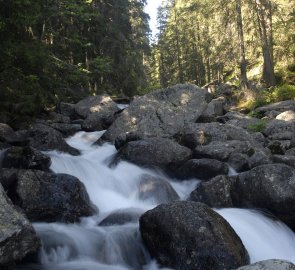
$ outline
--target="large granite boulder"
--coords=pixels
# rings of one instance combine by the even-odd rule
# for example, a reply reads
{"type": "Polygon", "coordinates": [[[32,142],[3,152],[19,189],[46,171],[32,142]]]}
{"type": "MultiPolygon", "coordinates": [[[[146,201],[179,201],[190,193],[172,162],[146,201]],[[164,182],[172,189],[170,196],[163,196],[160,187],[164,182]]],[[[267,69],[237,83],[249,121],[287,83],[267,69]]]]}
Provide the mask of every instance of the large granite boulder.
{"type": "Polygon", "coordinates": [[[13,194],[11,198],[14,203],[23,209],[30,221],[37,222],[41,221],[44,222],[74,222],[79,221],[80,217],[93,215],[96,209],[94,207],[91,203],[84,185],[74,176],[63,174],[46,173],[41,171],[25,170],[20,170],[15,175],[16,179],[14,185],[10,187],[9,194],[13,194]]]}
{"type": "Polygon", "coordinates": [[[0,123],[0,141],[5,142],[12,136],[14,136],[14,131],[11,127],[4,123],[0,123]]]}
{"type": "Polygon", "coordinates": [[[287,224],[290,228],[295,229],[295,169],[284,164],[268,164],[255,167],[249,171],[241,173],[239,175],[228,177],[217,177],[205,183],[201,183],[190,195],[190,199],[196,201],[203,202],[212,207],[234,207],[257,208],[265,209],[269,211],[287,224]]]}
{"type": "Polygon", "coordinates": [[[76,104],[74,105],[74,109],[76,113],[76,114],[85,119],[92,113],[113,114],[117,111],[119,110],[117,105],[109,96],[103,95],[99,95],[101,96],[90,96],[80,101],[76,104]]]}
{"type": "Polygon", "coordinates": [[[76,149],[68,145],[64,139],[61,133],[54,129],[46,125],[42,124],[35,124],[27,133],[26,135],[28,138],[30,146],[41,151],[46,151],[55,150],[68,153],[72,155],[78,155],[80,154],[79,150],[76,149]]]}
{"type": "Polygon", "coordinates": [[[295,265],[292,263],[288,261],[273,259],[269,259],[271,260],[260,261],[253,264],[240,267],[235,270],[295,270],[295,265]]]}
{"type": "Polygon", "coordinates": [[[173,170],[181,165],[190,158],[191,154],[191,150],[185,147],[180,145],[174,141],[166,138],[148,138],[143,140],[133,141],[128,142],[125,146],[121,148],[117,155],[115,159],[126,160],[141,166],[161,168],[162,169],[169,171],[173,170]]]}
{"type": "Polygon", "coordinates": [[[5,168],[31,169],[42,170],[48,170],[51,164],[51,160],[50,157],[29,146],[25,147],[18,147],[14,146],[5,151],[4,156],[2,162],[2,167],[5,168]]]}
{"type": "Polygon", "coordinates": [[[231,140],[247,141],[251,142],[252,146],[261,147],[259,143],[254,140],[250,133],[242,128],[231,125],[228,125],[215,122],[211,123],[192,123],[186,124],[181,132],[179,132],[177,136],[181,144],[182,144],[192,149],[199,145],[205,145],[211,142],[216,141],[223,142],[231,140]]]}
{"type": "Polygon", "coordinates": [[[135,98],[114,122],[103,136],[103,139],[109,141],[114,141],[120,134],[132,131],[136,131],[142,134],[157,137],[170,137],[182,130],[185,124],[191,122],[195,122],[207,107],[208,102],[211,100],[210,96],[206,90],[197,87],[193,85],[186,85],[180,84],[166,89],[153,92],[141,97],[135,98]]]}
{"type": "Polygon", "coordinates": [[[268,112],[275,111],[280,112],[284,112],[290,110],[295,111],[295,101],[293,100],[285,100],[287,101],[283,101],[275,103],[260,107],[256,108],[255,111],[262,114],[266,114],[268,112]]]}
{"type": "Polygon", "coordinates": [[[182,179],[197,178],[201,180],[208,180],[215,176],[220,175],[227,174],[229,170],[228,166],[224,163],[220,161],[212,159],[192,159],[185,162],[178,170],[177,168],[176,174],[179,179],[182,179]]]}
{"type": "Polygon", "coordinates": [[[277,120],[276,119],[269,121],[266,125],[265,130],[264,128],[263,134],[272,140],[291,140],[294,138],[295,128],[295,121],[289,121],[277,120]]]}
{"type": "Polygon", "coordinates": [[[6,195],[0,183],[0,269],[8,269],[13,266],[14,262],[22,260],[23,258],[31,253],[36,253],[40,246],[40,242],[32,226],[24,215],[17,211],[12,204],[10,200],[6,195]]]}
{"type": "Polygon", "coordinates": [[[194,270],[198,269],[207,270],[232,269],[247,264],[249,260],[248,254],[240,239],[228,223],[218,214],[204,204],[192,202],[186,202],[184,201],[171,204],[163,204],[145,213],[140,219],[140,230],[143,240],[152,256],[155,257],[160,264],[165,267],[170,267],[177,270],[194,270]]]}

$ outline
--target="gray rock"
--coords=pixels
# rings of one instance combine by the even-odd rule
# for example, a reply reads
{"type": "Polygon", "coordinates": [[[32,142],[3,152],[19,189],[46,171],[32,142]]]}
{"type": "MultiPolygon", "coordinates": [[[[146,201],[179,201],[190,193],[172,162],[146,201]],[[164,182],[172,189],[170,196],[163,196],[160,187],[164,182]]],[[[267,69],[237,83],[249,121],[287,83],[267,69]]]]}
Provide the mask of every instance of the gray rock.
{"type": "Polygon", "coordinates": [[[294,168],[295,168],[295,156],[281,155],[273,155],[272,158],[273,163],[280,163],[285,164],[294,168]]]}
{"type": "Polygon", "coordinates": [[[191,199],[207,203],[213,207],[233,207],[258,208],[265,209],[269,211],[287,224],[290,228],[295,229],[295,169],[284,164],[271,164],[269,165],[263,165],[256,167],[249,171],[241,173],[239,175],[226,178],[219,177],[214,178],[210,181],[201,184],[190,196],[191,199]]]}
{"type": "Polygon", "coordinates": [[[11,198],[15,204],[22,208],[30,220],[34,222],[40,221],[49,222],[55,222],[59,221],[64,222],[73,222],[78,221],[80,217],[93,215],[95,210],[90,201],[84,185],[74,176],[63,174],[46,173],[41,171],[25,170],[20,170],[17,174],[16,186],[14,192],[14,198],[11,198]]]}
{"type": "Polygon", "coordinates": [[[126,132],[128,133],[123,133],[118,136],[115,141],[115,146],[118,151],[121,147],[122,147],[127,143],[131,141],[135,141],[144,139],[146,136],[137,132],[126,132]]]}
{"type": "Polygon", "coordinates": [[[42,170],[48,170],[51,164],[51,161],[50,157],[46,155],[31,147],[17,147],[16,146],[9,148],[5,153],[2,162],[2,167],[5,168],[31,169],[42,170]]]}
{"type": "Polygon", "coordinates": [[[5,142],[12,136],[14,135],[14,131],[11,127],[4,123],[0,123],[0,141],[5,142]]]}
{"type": "Polygon", "coordinates": [[[295,130],[295,121],[288,121],[276,120],[276,119],[267,123],[265,130],[263,132],[269,139],[274,140],[290,140],[293,138],[295,130]]]}
{"type": "Polygon", "coordinates": [[[237,112],[228,112],[223,116],[218,118],[218,120],[219,122],[229,124],[234,126],[243,128],[244,129],[248,129],[249,126],[258,124],[261,120],[257,118],[253,117],[237,112]]]}
{"type": "Polygon", "coordinates": [[[70,117],[59,113],[54,112],[50,112],[49,115],[49,120],[47,120],[51,123],[57,123],[70,124],[71,120],[70,117]]]}
{"type": "Polygon", "coordinates": [[[180,143],[192,149],[199,145],[203,145],[215,141],[224,142],[230,140],[248,141],[255,145],[259,145],[247,131],[242,128],[234,126],[217,123],[190,123],[185,125],[184,129],[178,135],[180,143]]]}
{"type": "Polygon", "coordinates": [[[283,101],[275,103],[261,107],[256,108],[255,111],[259,113],[264,113],[269,112],[274,110],[275,111],[282,112],[290,110],[295,111],[295,101],[293,100],[285,100],[287,101],[283,101]]]}
{"type": "Polygon", "coordinates": [[[238,153],[232,152],[234,153],[231,153],[227,162],[230,166],[231,167],[237,172],[247,171],[249,168],[249,162],[248,164],[249,156],[247,155],[242,153],[238,153]]]}
{"type": "Polygon", "coordinates": [[[207,182],[201,182],[198,186],[190,195],[189,200],[204,203],[211,207],[215,207],[219,208],[226,207],[233,207],[233,203],[231,197],[232,186],[234,182],[233,179],[235,179],[230,177],[221,175],[215,177],[207,182]]]}
{"type": "Polygon", "coordinates": [[[102,110],[101,112],[97,112],[89,114],[87,118],[84,121],[82,125],[83,130],[88,131],[101,131],[107,129],[112,123],[115,119],[115,114],[118,110],[118,108],[114,108],[114,106],[112,109],[102,110]]]}
{"type": "Polygon", "coordinates": [[[103,139],[110,141],[114,141],[120,134],[133,131],[136,131],[142,134],[149,134],[155,137],[170,137],[181,131],[186,123],[195,122],[207,107],[207,104],[210,100],[208,92],[204,89],[199,88],[193,85],[177,85],[163,90],[156,91],[135,99],[131,102],[129,107],[123,111],[119,117],[114,122],[103,136],[103,139]]]}
{"type": "Polygon", "coordinates": [[[277,120],[290,121],[294,121],[295,119],[295,112],[291,110],[290,110],[279,114],[276,118],[277,120]]]}
{"type": "Polygon", "coordinates": [[[288,261],[273,259],[270,260],[260,261],[253,264],[240,267],[237,269],[235,270],[295,270],[295,265],[292,263],[288,261]]]}
{"type": "Polygon", "coordinates": [[[223,108],[224,100],[220,98],[216,98],[218,99],[214,99],[209,103],[207,108],[202,114],[198,120],[198,122],[210,122],[215,121],[216,117],[224,115],[223,114],[224,110],[223,108]]]}
{"type": "Polygon", "coordinates": [[[291,148],[291,149],[286,150],[285,155],[291,156],[295,156],[295,148],[291,148]]]}
{"type": "Polygon", "coordinates": [[[289,140],[273,140],[275,141],[270,141],[267,146],[270,150],[272,154],[278,154],[278,155],[286,153],[284,152],[291,147],[291,141],[289,140]]]}
{"type": "Polygon", "coordinates": [[[138,165],[151,167],[155,167],[160,168],[166,170],[172,170],[176,167],[181,165],[191,157],[191,150],[185,147],[180,145],[172,140],[163,138],[147,138],[149,139],[128,142],[125,146],[121,148],[117,155],[116,159],[129,161],[138,165]]]}
{"type": "Polygon", "coordinates": [[[218,175],[227,175],[229,170],[228,166],[224,163],[220,161],[212,159],[191,159],[184,163],[176,172],[176,176],[180,179],[198,178],[198,179],[206,181],[218,175]]]}
{"type": "Polygon", "coordinates": [[[14,190],[17,179],[17,169],[1,169],[0,172],[0,183],[4,189],[7,193],[9,197],[10,197],[9,193],[11,189],[13,194],[14,194],[14,190]]]}
{"type": "Polygon", "coordinates": [[[264,146],[267,144],[267,140],[264,135],[260,132],[253,132],[255,133],[251,133],[252,138],[261,145],[264,146]]]}
{"type": "Polygon", "coordinates": [[[41,151],[46,151],[55,150],[69,153],[73,155],[79,155],[80,153],[78,150],[68,145],[64,139],[61,133],[54,129],[46,125],[42,124],[36,124],[29,130],[28,134],[30,147],[31,146],[41,151]]]}
{"type": "Polygon", "coordinates": [[[31,253],[36,253],[40,246],[40,242],[32,226],[24,215],[17,211],[14,207],[11,202],[7,197],[1,185],[0,186],[0,269],[9,269],[9,267],[13,266],[14,262],[22,260],[25,256],[31,253]]]}
{"type": "Polygon", "coordinates": [[[64,137],[68,137],[73,135],[78,132],[82,130],[81,124],[73,124],[55,123],[51,123],[53,124],[49,124],[49,126],[60,132],[61,132],[64,137]]]}
{"type": "Polygon", "coordinates": [[[249,168],[253,168],[262,165],[269,164],[273,163],[271,159],[271,157],[270,153],[267,153],[267,151],[256,151],[248,160],[248,162],[249,168]]]}
{"type": "Polygon", "coordinates": [[[103,114],[108,112],[109,113],[114,113],[119,110],[118,109],[117,105],[110,97],[105,95],[100,95],[102,96],[90,96],[80,101],[76,104],[74,106],[75,112],[81,117],[85,119],[91,114],[94,113],[101,113],[103,114]]]}
{"type": "Polygon", "coordinates": [[[63,115],[72,118],[76,116],[75,109],[75,105],[70,103],[60,102],[58,108],[58,112],[63,115]]]}
{"type": "Polygon", "coordinates": [[[181,199],[180,198],[169,182],[164,179],[146,174],[147,175],[143,175],[141,180],[139,184],[138,193],[137,197],[141,200],[147,200],[151,201],[156,204],[167,203],[174,201],[181,199]]]}
{"type": "Polygon", "coordinates": [[[129,208],[125,209],[120,209],[115,211],[111,213],[99,223],[99,226],[106,226],[121,225],[132,222],[133,223],[138,221],[143,212],[143,210],[138,208],[129,208]]]}
{"type": "Polygon", "coordinates": [[[199,269],[208,270],[214,269],[216,270],[236,268],[249,262],[248,254],[240,239],[228,223],[219,215],[204,204],[194,202],[184,201],[170,204],[163,204],[145,213],[140,219],[140,230],[143,240],[152,256],[155,257],[160,264],[165,267],[170,267],[177,270],[192,270],[199,269]]]}
{"type": "Polygon", "coordinates": [[[224,141],[226,142],[218,141],[214,141],[207,145],[201,145],[196,147],[193,153],[193,157],[198,158],[207,158],[214,159],[222,161],[224,161],[228,160],[230,156],[234,153],[238,153],[245,154],[249,156],[253,155],[255,152],[255,148],[251,142],[247,141],[232,140],[228,141],[224,141]]]}

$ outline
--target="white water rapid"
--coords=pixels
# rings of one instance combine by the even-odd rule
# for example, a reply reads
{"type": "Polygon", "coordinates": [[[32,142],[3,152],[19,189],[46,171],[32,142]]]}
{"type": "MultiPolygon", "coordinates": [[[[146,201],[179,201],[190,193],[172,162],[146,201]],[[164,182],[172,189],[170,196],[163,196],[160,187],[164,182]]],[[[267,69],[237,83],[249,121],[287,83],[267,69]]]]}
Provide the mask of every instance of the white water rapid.
{"type": "MultiPolygon", "coordinates": [[[[115,147],[109,144],[98,146],[91,145],[104,133],[100,132],[88,133],[80,132],[67,140],[68,144],[80,150],[82,154],[78,156],[72,156],[68,154],[53,151],[48,153],[52,160],[51,169],[57,173],[67,173],[78,177],[85,185],[91,200],[99,208],[99,213],[95,216],[82,219],[80,223],[75,224],[47,223],[35,223],[34,227],[41,238],[43,246],[39,260],[39,264],[24,266],[19,269],[26,270],[121,270],[131,269],[156,270],[160,268],[152,261],[141,241],[138,225],[138,216],[145,211],[154,207],[159,203],[158,198],[146,199],[140,199],[138,194],[141,175],[160,176],[170,182],[172,186],[177,192],[181,199],[185,199],[199,182],[195,179],[178,182],[174,179],[170,179],[163,173],[141,168],[126,162],[121,162],[116,166],[111,168],[107,165],[116,152],[115,147]],[[135,220],[123,225],[99,226],[98,224],[112,212],[124,209],[134,214],[135,220]]],[[[242,240],[249,253],[252,262],[270,258],[286,259],[295,262],[295,235],[290,229],[280,222],[269,219],[258,212],[239,209],[222,209],[216,211],[227,219],[242,240]]]]}

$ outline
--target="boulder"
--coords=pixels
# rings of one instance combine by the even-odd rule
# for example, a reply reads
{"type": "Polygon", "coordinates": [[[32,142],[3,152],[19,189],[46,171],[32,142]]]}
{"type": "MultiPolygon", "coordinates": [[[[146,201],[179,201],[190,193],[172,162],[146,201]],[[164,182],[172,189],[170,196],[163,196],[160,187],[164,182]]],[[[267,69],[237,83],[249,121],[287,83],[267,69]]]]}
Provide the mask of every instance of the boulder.
{"type": "Polygon", "coordinates": [[[117,109],[112,111],[108,110],[108,111],[97,112],[89,114],[82,124],[82,129],[86,131],[101,131],[107,129],[112,123],[115,119],[115,118],[114,114],[119,110],[117,109]]]}
{"type": "Polygon", "coordinates": [[[152,256],[155,257],[160,264],[165,267],[169,267],[178,270],[193,270],[197,269],[208,270],[214,269],[216,270],[237,268],[248,263],[249,259],[247,252],[240,239],[228,223],[218,214],[204,204],[186,201],[169,204],[163,204],[143,214],[140,219],[140,230],[143,240],[152,256]]]}
{"type": "Polygon", "coordinates": [[[200,190],[196,189],[191,195],[191,199],[207,203],[213,207],[232,207],[259,208],[268,210],[274,215],[287,224],[290,228],[295,229],[295,169],[284,164],[269,164],[267,165],[262,165],[254,168],[249,171],[241,173],[239,175],[226,178],[213,179],[210,181],[200,185],[200,190]]]}
{"type": "Polygon", "coordinates": [[[8,168],[29,169],[44,170],[44,171],[48,170],[51,164],[51,160],[50,157],[33,148],[28,146],[26,147],[17,147],[16,146],[9,148],[5,153],[3,158],[2,165],[3,168],[8,168]]]}
{"type": "Polygon", "coordinates": [[[139,219],[143,212],[143,210],[138,208],[126,208],[128,209],[123,209],[115,210],[115,211],[111,213],[99,223],[99,226],[108,226],[119,225],[123,225],[127,223],[137,223],[139,219]]]}
{"type": "Polygon", "coordinates": [[[14,207],[11,202],[6,195],[0,183],[0,269],[8,269],[13,266],[14,263],[23,259],[28,255],[32,253],[37,253],[40,246],[40,242],[32,226],[24,215],[17,211],[14,207]]]}
{"type": "Polygon", "coordinates": [[[277,119],[270,121],[266,124],[265,130],[264,128],[263,134],[272,140],[290,140],[294,137],[295,127],[295,121],[288,121],[276,120],[277,119]]]}
{"type": "Polygon", "coordinates": [[[240,172],[249,170],[249,156],[246,154],[241,153],[237,153],[233,152],[234,153],[231,153],[229,157],[227,162],[231,168],[232,167],[236,172],[240,172]]]}
{"type": "Polygon", "coordinates": [[[214,123],[191,123],[187,124],[184,128],[177,136],[180,143],[192,149],[199,145],[203,145],[215,141],[224,142],[230,140],[248,141],[255,145],[260,146],[247,131],[239,127],[217,123],[213,122],[214,123]]]}
{"type": "Polygon", "coordinates": [[[281,113],[278,115],[276,117],[277,120],[290,121],[294,121],[295,119],[295,112],[291,110],[287,111],[286,111],[282,113],[281,113]]]}
{"type": "Polygon", "coordinates": [[[295,147],[291,148],[287,150],[286,149],[285,155],[291,156],[295,156],[295,148],[293,148],[295,147]]]}
{"type": "Polygon", "coordinates": [[[183,129],[184,125],[187,123],[196,121],[207,107],[207,103],[210,102],[210,96],[206,90],[197,87],[193,85],[185,85],[181,84],[161,90],[156,91],[134,99],[130,104],[120,115],[109,128],[103,136],[103,139],[110,141],[114,141],[120,134],[133,131],[137,131],[141,134],[148,134],[155,137],[171,137],[183,129]]]}
{"type": "Polygon", "coordinates": [[[200,145],[195,148],[193,153],[193,157],[196,158],[205,158],[214,159],[222,161],[224,161],[228,160],[230,156],[234,153],[247,154],[245,155],[250,156],[254,154],[256,149],[255,148],[251,142],[247,141],[233,140],[232,140],[224,142],[220,141],[214,141],[207,145],[200,145]]]}
{"type": "Polygon", "coordinates": [[[64,139],[61,133],[54,129],[46,125],[42,124],[35,124],[28,132],[28,137],[30,146],[37,149],[41,151],[46,151],[55,150],[68,153],[72,155],[78,155],[80,154],[79,150],[76,149],[68,145],[64,139]]]}
{"type": "Polygon", "coordinates": [[[283,155],[286,151],[288,149],[291,147],[291,141],[289,140],[274,140],[272,141],[271,141],[267,144],[267,148],[270,149],[271,153],[274,154],[283,155]]]}
{"type": "Polygon", "coordinates": [[[273,111],[283,112],[291,110],[291,111],[295,111],[295,101],[293,100],[285,100],[287,101],[283,101],[275,103],[260,107],[256,108],[255,111],[259,113],[264,114],[268,112],[273,111]]]}
{"type": "Polygon", "coordinates": [[[154,167],[163,169],[168,171],[173,170],[181,165],[191,157],[191,150],[185,147],[180,145],[174,141],[169,139],[163,138],[149,138],[144,140],[132,141],[128,142],[125,146],[121,148],[117,155],[115,159],[120,160],[126,160],[141,166],[154,167]]]}
{"type": "Polygon", "coordinates": [[[227,175],[229,170],[228,166],[224,163],[220,161],[212,159],[208,159],[204,158],[205,159],[193,159],[189,160],[182,165],[178,170],[177,168],[176,174],[177,178],[182,179],[197,178],[201,180],[208,180],[215,176],[220,175],[227,175]]]}
{"type": "Polygon", "coordinates": [[[121,147],[122,147],[127,143],[131,141],[135,141],[145,139],[143,138],[147,137],[142,134],[137,133],[139,132],[126,132],[128,133],[123,133],[118,136],[115,141],[115,146],[118,151],[121,147]]]}
{"type": "Polygon", "coordinates": [[[58,105],[57,110],[59,113],[65,116],[67,116],[71,118],[75,118],[76,115],[75,110],[75,105],[70,103],[60,102],[58,105]]]}
{"type": "Polygon", "coordinates": [[[201,182],[197,187],[190,195],[189,200],[197,202],[201,202],[206,204],[211,207],[221,208],[228,207],[233,207],[232,197],[231,199],[232,186],[234,182],[234,178],[226,176],[221,175],[215,177],[207,182],[201,182]]]}
{"type": "Polygon", "coordinates": [[[198,120],[198,122],[211,122],[216,120],[216,117],[222,116],[224,111],[223,107],[224,101],[223,99],[219,98],[215,99],[214,99],[209,103],[207,108],[202,114],[198,120]]]}
{"type": "Polygon", "coordinates": [[[19,170],[16,176],[16,183],[14,193],[13,202],[23,209],[29,219],[34,222],[58,222],[74,222],[79,221],[80,217],[93,215],[95,210],[91,203],[84,185],[74,176],[63,174],[46,173],[41,171],[25,170],[19,170]]]}
{"type": "Polygon", "coordinates": [[[271,260],[260,261],[253,264],[240,267],[235,270],[295,270],[295,265],[292,263],[288,261],[273,259],[269,259],[271,260]]]}
{"type": "Polygon", "coordinates": [[[8,142],[6,141],[13,136],[14,136],[14,131],[11,127],[4,123],[0,123],[0,141],[4,142],[8,142]]]}
{"type": "Polygon", "coordinates": [[[11,197],[10,194],[10,190],[13,196],[16,183],[17,177],[16,177],[18,169],[0,169],[0,183],[4,189],[7,193],[8,196],[11,197]]]}
{"type": "Polygon", "coordinates": [[[74,107],[76,114],[85,119],[91,114],[94,113],[99,113],[96,115],[103,114],[114,114],[118,109],[117,105],[109,96],[103,95],[99,95],[101,96],[89,96],[75,104],[74,107]]]}
{"type": "Polygon", "coordinates": [[[141,177],[141,180],[139,184],[138,193],[137,195],[140,200],[146,200],[151,201],[156,204],[167,203],[174,201],[181,199],[180,198],[169,182],[164,179],[146,174],[141,177]]]}
{"type": "Polygon", "coordinates": [[[262,121],[261,120],[257,118],[253,117],[237,112],[229,112],[222,116],[217,118],[217,121],[223,123],[229,124],[238,127],[240,127],[244,129],[248,129],[249,127],[250,126],[258,124],[262,121]]]}
{"type": "Polygon", "coordinates": [[[70,117],[59,113],[54,112],[50,112],[49,115],[49,120],[47,120],[51,123],[57,123],[70,124],[71,122],[71,121],[70,117]]]}
{"type": "Polygon", "coordinates": [[[280,163],[285,164],[294,168],[295,168],[295,156],[281,155],[273,155],[272,158],[273,163],[280,163]]]}
{"type": "Polygon", "coordinates": [[[265,151],[256,151],[248,160],[248,164],[250,169],[251,169],[258,166],[267,164],[271,164],[274,162],[272,162],[270,153],[269,153],[265,151]]]}
{"type": "Polygon", "coordinates": [[[81,124],[73,124],[57,123],[53,123],[51,124],[47,124],[47,125],[56,130],[60,132],[64,137],[68,137],[73,135],[78,132],[82,130],[81,124]]]}

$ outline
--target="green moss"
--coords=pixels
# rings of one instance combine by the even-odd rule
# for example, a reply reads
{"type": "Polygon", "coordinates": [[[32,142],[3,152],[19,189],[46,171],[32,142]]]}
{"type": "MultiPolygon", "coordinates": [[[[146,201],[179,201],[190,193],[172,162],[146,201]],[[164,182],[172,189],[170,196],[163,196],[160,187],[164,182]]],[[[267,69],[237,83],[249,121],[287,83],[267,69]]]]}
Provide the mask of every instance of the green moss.
{"type": "Polygon", "coordinates": [[[268,121],[266,120],[260,120],[257,124],[253,124],[248,126],[247,129],[251,132],[263,132],[265,129],[268,121]]]}

